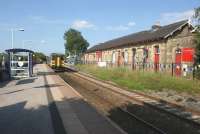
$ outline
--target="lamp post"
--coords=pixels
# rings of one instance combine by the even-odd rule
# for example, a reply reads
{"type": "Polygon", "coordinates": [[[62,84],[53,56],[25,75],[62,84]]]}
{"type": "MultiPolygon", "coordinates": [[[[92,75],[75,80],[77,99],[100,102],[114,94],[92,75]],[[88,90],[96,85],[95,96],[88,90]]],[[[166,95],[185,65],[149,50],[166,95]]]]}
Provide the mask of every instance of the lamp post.
{"type": "MultiPolygon", "coordinates": [[[[24,31],[24,29],[20,28],[21,29],[17,29],[11,28],[11,38],[12,50],[14,47],[14,32],[17,31],[24,31]]],[[[11,68],[13,65],[13,54],[12,52],[11,61],[12,59],[11,64],[11,68]]]]}
{"type": "Polygon", "coordinates": [[[15,29],[11,28],[11,38],[12,50],[14,47],[14,31],[24,31],[24,29],[15,29]]]}

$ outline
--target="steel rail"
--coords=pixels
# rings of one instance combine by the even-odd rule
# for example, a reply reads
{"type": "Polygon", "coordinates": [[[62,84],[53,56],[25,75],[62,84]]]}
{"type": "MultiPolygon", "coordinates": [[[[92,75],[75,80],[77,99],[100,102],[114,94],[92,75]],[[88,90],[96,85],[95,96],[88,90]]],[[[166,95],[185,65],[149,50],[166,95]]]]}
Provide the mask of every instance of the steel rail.
{"type": "MultiPolygon", "coordinates": [[[[135,119],[149,128],[155,132],[161,134],[167,134],[166,132],[157,127],[151,123],[147,121],[143,120],[143,119],[136,115],[131,112],[130,112],[125,108],[119,107],[115,104],[109,101],[103,97],[99,95],[94,93],[94,92],[88,90],[87,92],[89,92],[94,95],[102,99],[100,100],[103,100],[104,104],[106,101],[106,103],[116,107],[121,111],[126,114],[130,117],[135,119]]],[[[75,75],[78,77],[80,76],[75,75]]],[[[81,78],[83,79],[82,76],[81,78]]],[[[65,82],[65,79],[64,80],[65,82]]]]}

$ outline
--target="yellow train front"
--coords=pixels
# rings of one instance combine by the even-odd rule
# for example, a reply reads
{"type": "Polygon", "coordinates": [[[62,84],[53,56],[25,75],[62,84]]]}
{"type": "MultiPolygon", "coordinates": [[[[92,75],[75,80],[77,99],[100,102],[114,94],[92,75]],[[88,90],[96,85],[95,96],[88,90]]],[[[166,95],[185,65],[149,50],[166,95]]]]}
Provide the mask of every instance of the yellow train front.
{"type": "Polygon", "coordinates": [[[62,54],[57,54],[53,53],[55,54],[51,54],[50,63],[51,68],[56,69],[63,68],[64,66],[64,55],[62,54]]]}

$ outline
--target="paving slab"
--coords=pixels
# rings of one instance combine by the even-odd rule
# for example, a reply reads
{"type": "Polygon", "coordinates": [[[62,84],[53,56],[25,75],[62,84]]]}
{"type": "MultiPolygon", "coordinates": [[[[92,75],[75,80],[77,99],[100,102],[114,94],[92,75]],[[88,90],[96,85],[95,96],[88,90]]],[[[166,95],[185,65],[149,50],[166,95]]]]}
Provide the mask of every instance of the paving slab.
{"type": "Polygon", "coordinates": [[[0,91],[0,133],[3,134],[54,134],[54,131],[52,123],[51,115],[49,109],[47,97],[45,88],[43,88],[44,84],[44,80],[42,76],[36,76],[38,77],[34,77],[25,79],[15,80],[1,86],[0,91]]]}

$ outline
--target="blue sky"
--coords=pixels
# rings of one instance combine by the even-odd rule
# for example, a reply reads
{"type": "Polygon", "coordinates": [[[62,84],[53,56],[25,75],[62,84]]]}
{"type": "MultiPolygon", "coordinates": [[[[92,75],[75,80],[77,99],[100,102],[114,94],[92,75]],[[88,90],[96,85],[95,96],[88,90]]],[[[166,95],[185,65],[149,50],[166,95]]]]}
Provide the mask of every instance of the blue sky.
{"type": "Polygon", "coordinates": [[[25,48],[43,52],[47,54],[54,52],[64,53],[64,45],[63,34],[68,28],[72,27],[82,32],[83,36],[87,39],[91,46],[96,44],[102,42],[118,37],[139,31],[150,28],[152,24],[154,24],[159,21],[162,25],[188,18],[192,15],[194,8],[200,6],[200,0],[148,0],[109,0],[0,0],[0,53],[6,49],[11,48],[11,35],[10,28],[16,28],[14,29],[24,28],[25,32],[15,31],[14,34],[14,47],[19,48],[24,47],[25,48]]]}

